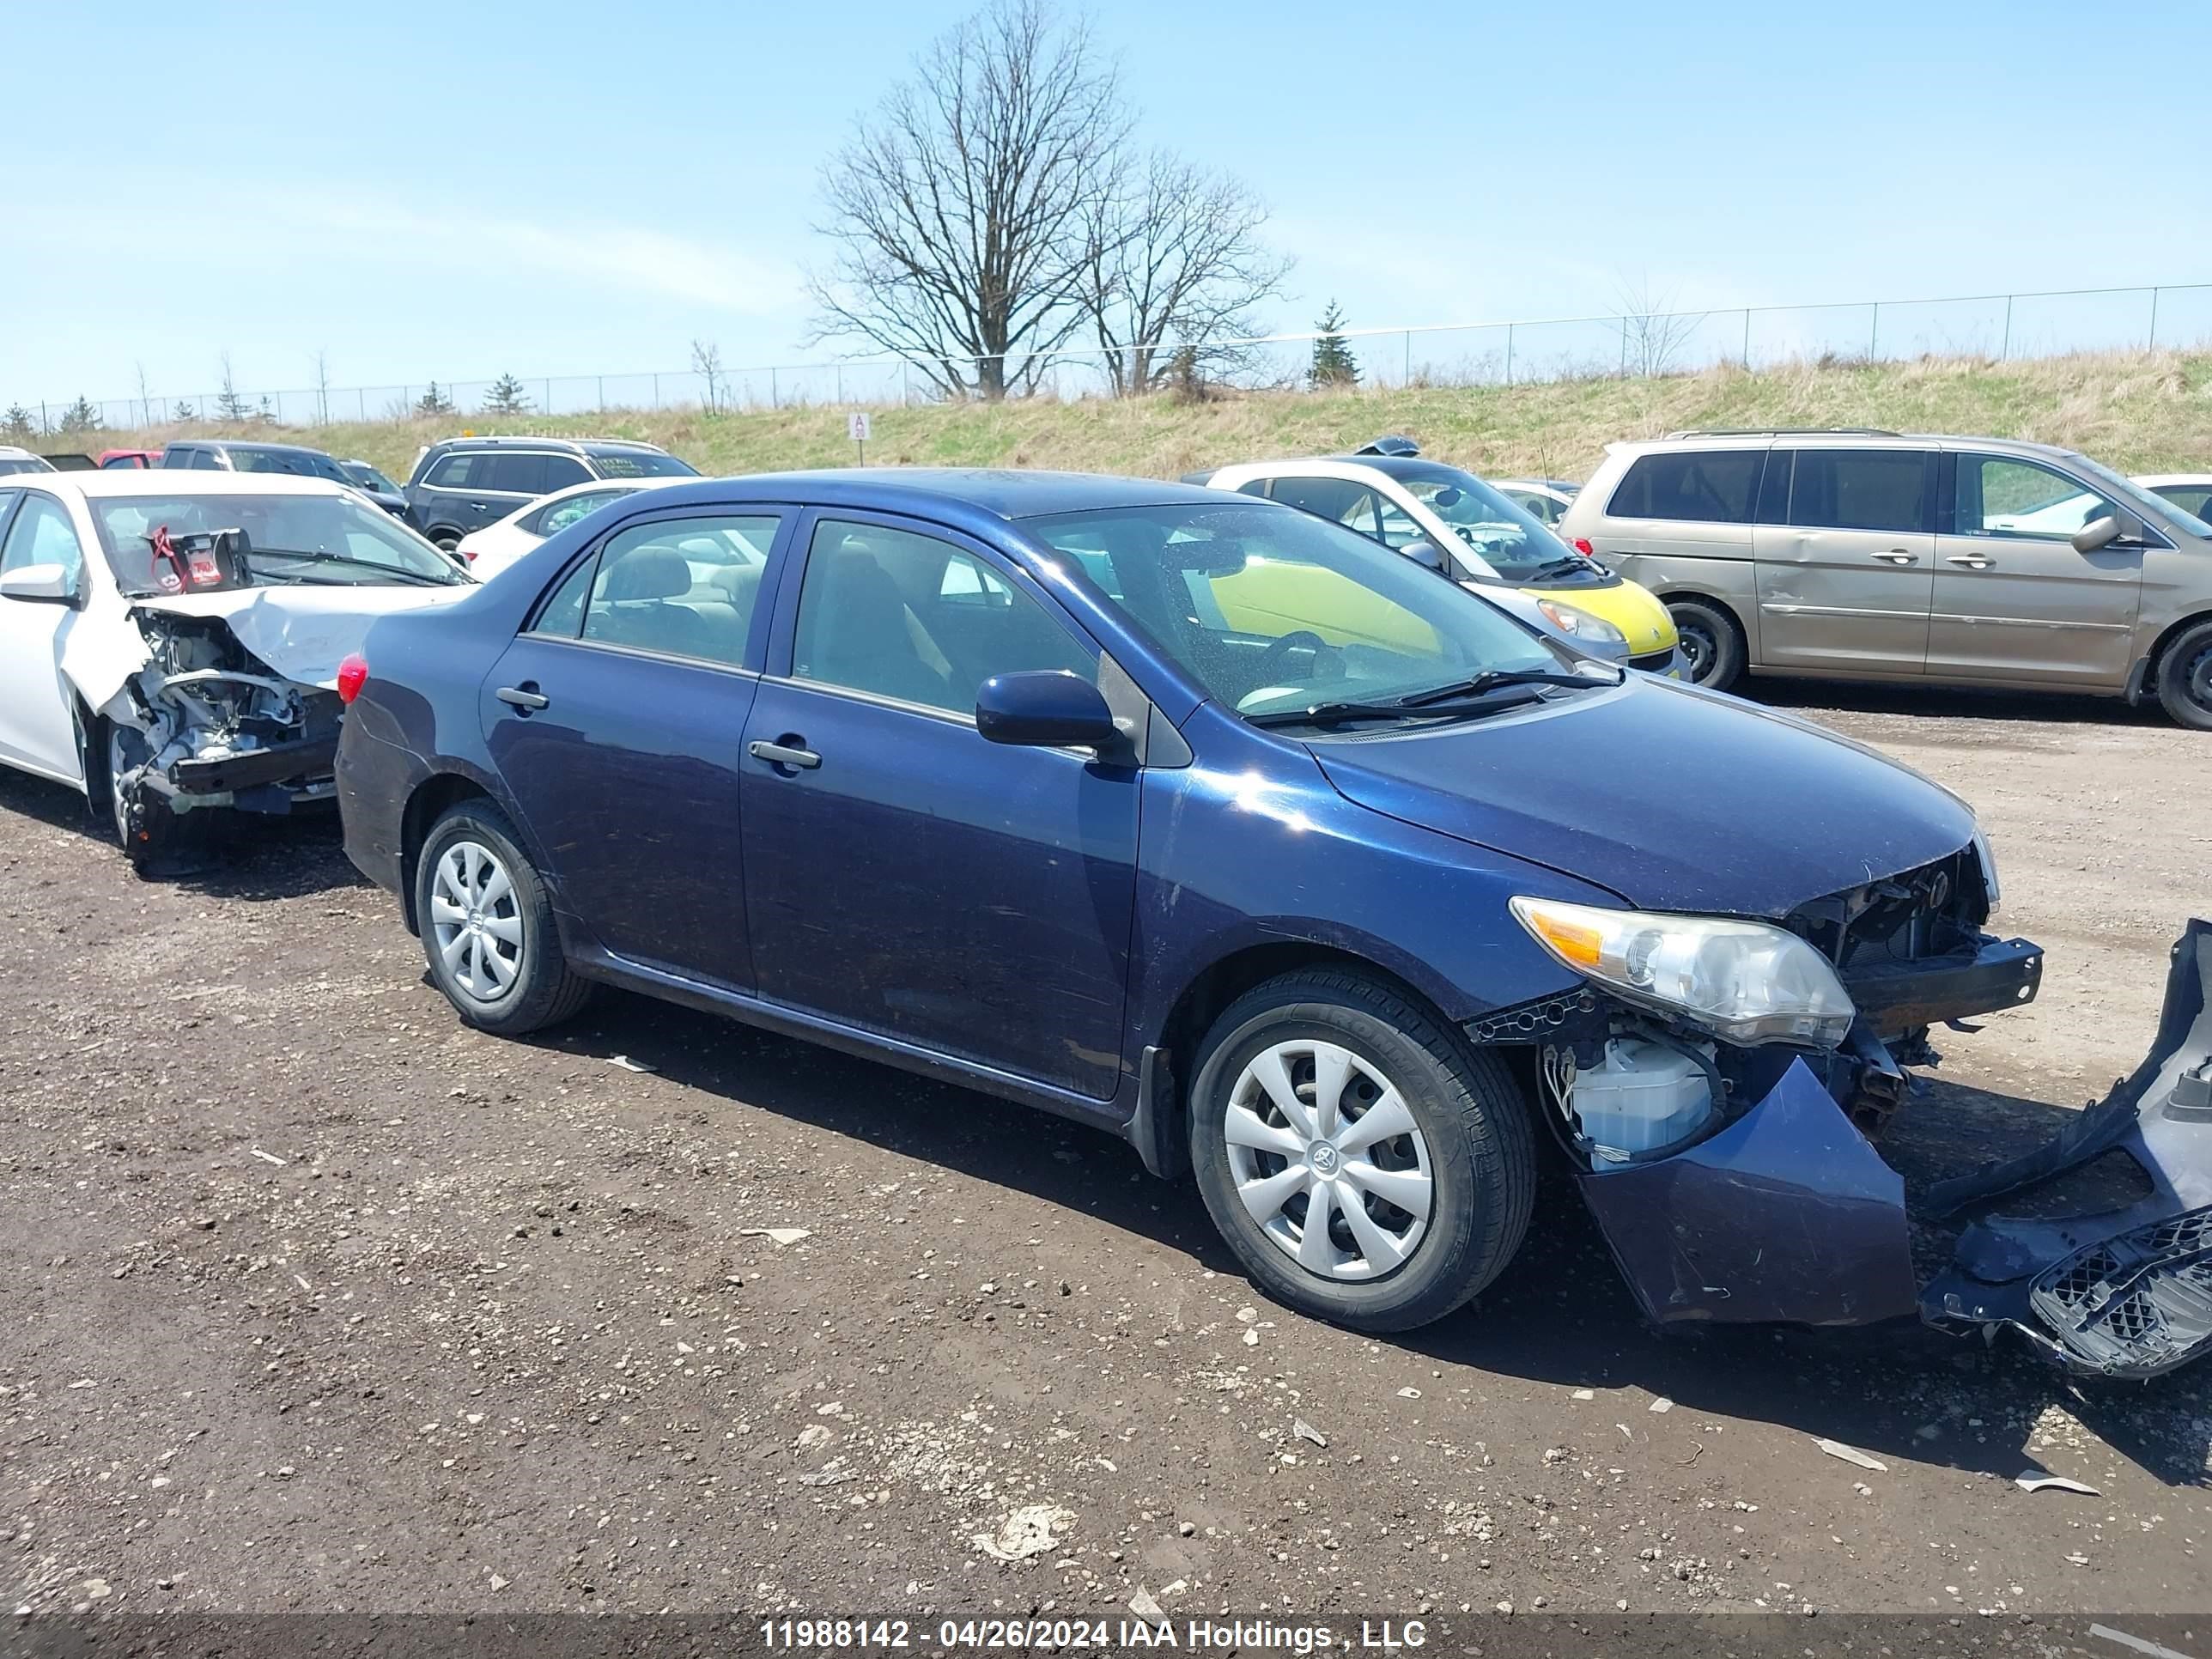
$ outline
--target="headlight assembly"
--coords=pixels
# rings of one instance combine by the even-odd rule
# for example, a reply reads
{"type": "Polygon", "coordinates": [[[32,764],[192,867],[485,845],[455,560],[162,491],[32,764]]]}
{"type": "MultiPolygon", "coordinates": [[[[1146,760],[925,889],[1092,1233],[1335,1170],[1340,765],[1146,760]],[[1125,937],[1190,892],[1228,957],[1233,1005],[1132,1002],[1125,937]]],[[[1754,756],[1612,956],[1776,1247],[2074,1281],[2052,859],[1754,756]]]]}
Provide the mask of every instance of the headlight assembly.
{"type": "Polygon", "coordinates": [[[1977,827],[1972,838],[1972,846],[1976,854],[1984,886],[1989,914],[1995,915],[2000,896],[2000,884],[1993,852],[1985,833],[1977,827]]]}
{"type": "Polygon", "coordinates": [[[1856,1016],[1853,1005],[1829,963],[1804,940],[1778,927],[1757,922],[1629,911],[1517,896],[1510,902],[1515,918],[1560,963],[1633,1001],[1675,1014],[1732,1043],[1747,1046],[1771,1041],[1793,1041],[1833,1048],[1844,1040],[1856,1016]]]}
{"type": "Polygon", "coordinates": [[[1625,647],[1627,642],[1626,634],[1613,623],[1580,608],[1548,599],[1536,600],[1539,610],[1559,631],[1580,643],[1595,647],[1625,647]]]}

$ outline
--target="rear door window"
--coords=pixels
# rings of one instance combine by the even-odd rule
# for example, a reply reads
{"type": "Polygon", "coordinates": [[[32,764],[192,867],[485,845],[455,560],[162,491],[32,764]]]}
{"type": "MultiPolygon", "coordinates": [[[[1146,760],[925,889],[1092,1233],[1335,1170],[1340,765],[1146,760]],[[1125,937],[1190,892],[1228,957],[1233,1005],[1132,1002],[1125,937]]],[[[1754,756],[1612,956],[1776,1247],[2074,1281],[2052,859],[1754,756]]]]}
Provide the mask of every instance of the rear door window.
{"type": "Polygon", "coordinates": [[[1633,462],[1613,495],[1607,511],[1612,517],[1741,524],[1752,523],[1758,486],[1765,457],[1763,450],[1743,449],[1708,452],[1668,452],[1644,455],[1633,462]]]}
{"type": "Polygon", "coordinates": [[[560,454],[548,454],[539,458],[543,464],[541,489],[548,491],[559,489],[589,481],[595,475],[574,457],[560,454]]]}
{"type": "Polygon", "coordinates": [[[1933,451],[1805,449],[1797,452],[1790,499],[1789,522],[1791,526],[1894,533],[1933,532],[1933,451]]]}
{"type": "Polygon", "coordinates": [[[1381,540],[1384,532],[1376,492],[1353,481],[1324,477],[1288,477],[1276,478],[1273,483],[1273,498],[1355,531],[1370,539],[1381,540]]]}
{"type": "Polygon", "coordinates": [[[544,494],[546,458],[544,454],[503,453],[489,453],[483,458],[487,465],[478,476],[475,487],[494,492],[528,495],[544,494]]]}

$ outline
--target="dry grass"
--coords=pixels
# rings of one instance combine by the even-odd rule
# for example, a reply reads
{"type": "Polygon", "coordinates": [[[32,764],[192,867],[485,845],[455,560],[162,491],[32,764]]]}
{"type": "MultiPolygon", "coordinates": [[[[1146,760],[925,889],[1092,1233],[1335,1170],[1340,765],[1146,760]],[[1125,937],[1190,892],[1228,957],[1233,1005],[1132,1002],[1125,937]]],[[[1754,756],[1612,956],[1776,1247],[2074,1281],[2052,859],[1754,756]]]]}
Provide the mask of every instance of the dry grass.
{"type": "MultiPolygon", "coordinates": [[[[1595,379],[1515,386],[1431,387],[1313,393],[1263,392],[1194,404],[1166,398],[894,407],[875,411],[871,463],[1056,467],[1164,477],[1243,459],[1342,451],[1388,431],[1412,434],[1432,454],[1492,475],[1588,476],[1608,441],[1687,427],[1854,425],[2032,438],[2081,449],[2127,471],[2212,466],[2212,353],[2133,352],[2004,362],[1960,359],[1712,371],[1648,380],[1595,379]]],[[[843,408],[810,407],[708,415],[689,410],[544,417],[457,416],[278,429],[193,423],[50,441],[40,447],[150,447],[180,435],[281,436],[371,461],[403,480],[421,446],[465,429],[634,437],[657,442],[714,474],[851,464],[843,408]]]]}

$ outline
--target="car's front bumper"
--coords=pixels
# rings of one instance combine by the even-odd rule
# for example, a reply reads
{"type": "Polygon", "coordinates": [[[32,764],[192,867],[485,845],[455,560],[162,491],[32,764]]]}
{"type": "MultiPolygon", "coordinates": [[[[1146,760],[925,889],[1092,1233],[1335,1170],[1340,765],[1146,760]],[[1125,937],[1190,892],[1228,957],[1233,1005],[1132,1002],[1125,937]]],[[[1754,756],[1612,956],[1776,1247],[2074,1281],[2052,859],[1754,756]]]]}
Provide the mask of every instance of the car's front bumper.
{"type": "MultiPolygon", "coordinates": [[[[1875,1028],[1896,1033],[2027,1001],[2040,979],[2041,950],[2026,941],[1986,941],[1972,958],[1879,977],[1888,1000],[1862,1009],[1853,1042],[1826,1057],[1746,1050],[1735,1081],[1752,1103],[1715,1133],[1676,1154],[1578,1175],[1579,1186],[1641,1308],[1652,1321],[1863,1325],[1915,1315],[1942,1328],[2020,1332],[2045,1357],[2073,1371],[2107,1377],[2150,1377],[2212,1351],[2212,1020],[2205,994],[2212,975],[2212,924],[2197,921],[2176,945],[2156,1042],[2137,1072],[2045,1149],[1936,1184],[1910,1214],[1903,1180],[1854,1123],[1863,1089],[1903,1081],[1875,1028]],[[1923,1288],[1913,1267],[1912,1226],[2052,1181],[2116,1149],[2141,1166],[2148,1190],[2123,1207],[2049,1219],[1985,1214],[1964,1229],[1949,1266],[1923,1288]]],[[[1576,1017],[1571,1000],[1557,999],[1561,1025],[1576,1017]]]]}

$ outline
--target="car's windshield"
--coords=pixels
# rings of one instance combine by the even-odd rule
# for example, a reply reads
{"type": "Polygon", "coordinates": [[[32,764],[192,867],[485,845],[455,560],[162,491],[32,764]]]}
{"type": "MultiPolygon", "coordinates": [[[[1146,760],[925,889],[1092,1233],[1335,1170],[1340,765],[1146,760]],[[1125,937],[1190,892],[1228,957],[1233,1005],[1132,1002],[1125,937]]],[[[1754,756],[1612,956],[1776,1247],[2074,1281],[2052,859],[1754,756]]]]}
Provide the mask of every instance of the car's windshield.
{"type": "Polygon", "coordinates": [[[1595,579],[1600,574],[1566,547],[1547,526],[1523,507],[1470,473],[1437,463],[1395,473],[1401,486],[1432,511],[1504,580],[1517,585],[1537,582],[1551,585],[1595,579]]]}
{"type": "Polygon", "coordinates": [[[1492,606],[1431,569],[1322,519],[1283,506],[1255,501],[1249,505],[1182,504],[1048,515],[1026,521],[1023,528],[1077,563],[1215,698],[1251,717],[1333,702],[1376,702],[1440,689],[1488,672],[1559,671],[1567,660],[1492,606]]]}
{"type": "Polygon", "coordinates": [[[2112,492],[2113,499],[2139,512],[2145,512],[2154,523],[2166,520],[2185,534],[2197,538],[2212,539],[2212,525],[2185,508],[2179,502],[2146,489],[2133,480],[2087,457],[2076,454],[2072,459],[2112,492]]]}
{"type": "Polygon", "coordinates": [[[321,477],[353,487],[356,482],[327,457],[312,451],[233,446],[228,451],[234,470],[242,472],[273,473],[321,477]]]}
{"type": "Polygon", "coordinates": [[[181,489],[161,494],[94,498],[89,505],[119,588],[131,596],[174,593],[183,586],[173,562],[154,552],[155,533],[166,529],[173,538],[231,529],[244,532],[246,559],[255,583],[304,581],[368,586],[395,580],[451,585],[467,581],[444,555],[385,513],[351,495],[314,494],[215,494],[181,489]]]}
{"type": "Polygon", "coordinates": [[[673,476],[698,476],[696,469],[673,455],[647,450],[596,451],[587,452],[600,476],[610,479],[673,476]]]}
{"type": "Polygon", "coordinates": [[[388,494],[398,494],[398,488],[392,480],[372,465],[362,462],[350,461],[341,464],[349,481],[361,488],[388,494]]]}

